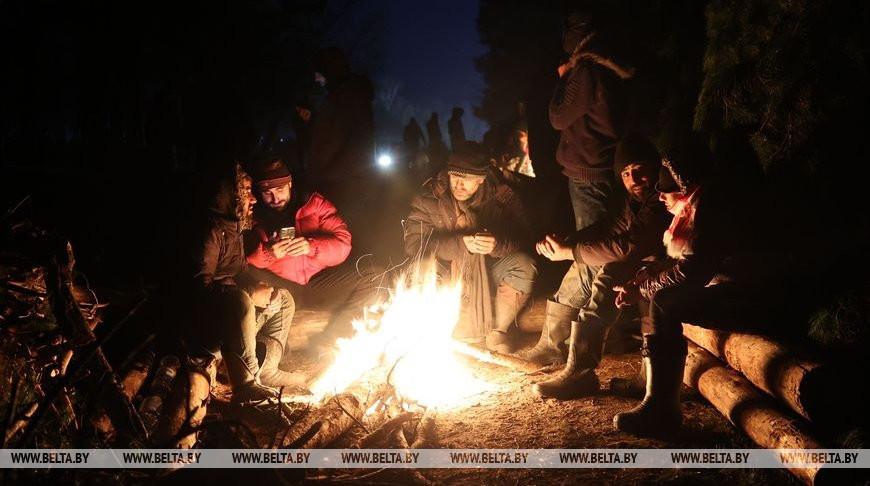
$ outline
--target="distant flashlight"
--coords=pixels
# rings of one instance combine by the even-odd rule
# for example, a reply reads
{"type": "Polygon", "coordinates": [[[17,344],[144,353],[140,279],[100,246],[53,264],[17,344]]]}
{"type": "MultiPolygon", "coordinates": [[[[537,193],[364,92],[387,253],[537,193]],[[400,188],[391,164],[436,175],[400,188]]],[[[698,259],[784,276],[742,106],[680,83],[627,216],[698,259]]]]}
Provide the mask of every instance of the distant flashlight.
{"type": "Polygon", "coordinates": [[[377,159],[377,164],[382,168],[388,168],[392,166],[393,162],[393,161],[392,157],[388,154],[381,154],[377,159]]]}

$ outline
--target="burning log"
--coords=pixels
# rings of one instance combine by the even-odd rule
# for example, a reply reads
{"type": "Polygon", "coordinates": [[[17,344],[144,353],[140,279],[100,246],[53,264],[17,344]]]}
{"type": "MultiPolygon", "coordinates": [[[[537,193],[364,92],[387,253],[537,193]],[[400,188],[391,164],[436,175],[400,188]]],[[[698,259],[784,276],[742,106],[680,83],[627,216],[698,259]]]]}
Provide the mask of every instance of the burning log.
{"type": "Polygon", "coordinates": [[[431,410],[427,410],[420,421],[417,431],[415,440],[411,445],[411,449],[430,449],[439,448],[435,418],[435,412],[431,410]]]}
{"type": "Polygon", "coordinates": [[[384,442],[394,433],[396,429],[401,429],[404,423],[415,419],[418,416],[412,412],[403,412],[397,416],[384,422],[380,427],[356,441],[352,447],[363,449],[378,445],[384,442]]]}
{"type": "Polygon", "coordinates": [[[451,344],[453,351],[469,356],[485,363],[489,363],[514,370],[528,373],[532,373],[539,370],[540,366],[529,361],[516,357],[503,354],[485,349],[481,344],[468,344],[455,341],[451,344]]]}
{"type": "Polygon", "coordinates": [[[131,400],[138,394],[146,380],[154,363],[155,356],[152,351],[148,350],[138,355],[121,381],[121,386],[126,397],[131,400]]]}
{"type": "Polygon", "coordinates": [[[822,422],[833,419],[829,410],[824,410],[831,397],[830,381],[826,379],[825,368],[818,362],[803,358],[793,353],[783,344],[765,336],[740,333],[732,333],[707,329],[693,325],[683,324],[683,331],[685,336],[744,375],[751,383],[768,394],[781,400],[792,410],[812,422],[822,422]]]}
{"type": "MultiPolygon", "coordinates": [[[[735,425],[745,432],[756,444],[768,449],[814,449],[823,447],[811,436],[805,423],[799,419],[791,417],[779,409],[778,404],[760,392],[745,378],[700,347],[690,342],[684,377],[684,382],[688,385],[694,387],[718,410],[735,425]]],[[[813,484],[820,468],[791,468],[790,472],[799,479],[807,484],[813,484]]]]}
{"type": "MultiPolygon", "coordinates": [[[[331,398],[319,409],[309,414],[292,426],[282,441],[284,447],[290,443],[297,443],[295,447],[314,449],[325,447],[342,435],[355,424],[361,424],[361,420],[370,405],[362,400],[354,392],[345,392],[336,395],[331,398]],[[317,432],[309,439],[303,443],[298,443],[297,440],[308,433],[312,428],[318,428],[317,432]]],[[[369,400],[372,404],[393,394],[393,388],[387,385],[383,385],[376,388],[369,396],[369,400]]]]}

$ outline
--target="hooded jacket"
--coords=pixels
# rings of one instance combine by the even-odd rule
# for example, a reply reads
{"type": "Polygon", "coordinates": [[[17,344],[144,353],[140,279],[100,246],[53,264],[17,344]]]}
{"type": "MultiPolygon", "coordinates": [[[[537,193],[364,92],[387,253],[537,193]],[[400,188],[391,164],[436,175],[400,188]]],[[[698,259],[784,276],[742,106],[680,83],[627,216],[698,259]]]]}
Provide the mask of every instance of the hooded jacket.
{"type": "Polygon", "coordinates": [[[611,179],[613,160],[616,145],[621,134],[623,122],[623,110],[619,103],[620,80],[632,77],[634,71],[601,54],[602,50],[598,44],[596,33],[590,33],[580,40],[571,54],[576,63],[573,69],[560,79],[549,106],[550,124],[561,133],[556,155],[557,162],[563,167],[563,174],[570,178],[588,182],[603,182],[611,179]]]}
{"type": "Polygon", "coordinates": [[[225,286],[235,286],[250,287],[253,278],[246,274],[246,264],[242,236],[242,224],[237,213],[241,171],[236,171],[235,178],[227,176],[217,181],[217,185],[205,218],[204,224],[194,252],[194,285],[200,290],[215,290],[225,286]]]}

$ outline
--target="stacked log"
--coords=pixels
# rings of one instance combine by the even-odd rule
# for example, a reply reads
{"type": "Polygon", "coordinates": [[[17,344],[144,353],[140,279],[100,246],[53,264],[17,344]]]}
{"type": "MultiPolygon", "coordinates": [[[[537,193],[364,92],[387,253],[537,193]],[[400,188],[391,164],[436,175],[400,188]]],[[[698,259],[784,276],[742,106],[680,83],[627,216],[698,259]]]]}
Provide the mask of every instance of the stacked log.
{"type": "Polygon", "coordinates": [[[744,376],[754,385],[771,396],[780,400],[796,413],[816,424],[830,426],[837,418],[837,414],[832,414],[828,408],[835,387],[833,378],[818,361],[803,357],[783,344],[766,336],[706,329],[698,326],[683,324],[683,332],[686,337],[732,367],[744,376]]]}
{"type": "MultiPolygon", "coordinates": [[[[758,391],[748,380],[735,370],[727,368],[725,364],[702,348],[691,341],[684,374],[684,383],[695,388],[718,410],[736,426],[742,430],[757,444],[767,449],[818,449],[823,447],[812,435],[803,421],[792,416],[771,398],[758,391]]],[[[815,483],[821,468],[790,468],[789,472],[805,483],[811,485],[815,483]]]]}

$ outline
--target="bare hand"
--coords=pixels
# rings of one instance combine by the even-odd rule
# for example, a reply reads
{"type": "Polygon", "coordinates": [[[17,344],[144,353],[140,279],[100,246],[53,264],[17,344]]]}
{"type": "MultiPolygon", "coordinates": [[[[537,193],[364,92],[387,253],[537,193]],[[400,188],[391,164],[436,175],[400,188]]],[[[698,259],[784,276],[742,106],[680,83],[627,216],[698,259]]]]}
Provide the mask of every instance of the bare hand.
{"type": "Polygon", "coordinates": [[[544,240],[541,241],[536,244],[536,248],[537,252],[552,261],[557,261],[574,260],[573,252],[570,246],[568,246],[560,239],[551,235],[547,235],[544,240]]]}
{"type": "Polygon", "coordinates": [[[255,307],[262,308],[266,307],[270,304],[274,288],[262,282],[260,282],[252,289],[250,297],[255,307]]]}
{"type": "Polygon", "coordinates": [[[471,235],[463,236],[463,242],[470,253],[481,254],[485,255],[490,254],[495,249],[497,242],[496,238],[494,236],[486,234],[477,234],[475,235],[471,235]]]}
{"type": "Polygon", "coordinates": [[[621,308],[636,304],[641,298],[639,287],[634,281],[630,281],[621,286],[614,286],[612,289],[620,293],[616,296],[615,304],[617,308],[621,308]]]}
{"type": "Polygon", "coordinates": [[[575,67],[576,61],[570,60],[558,66],[557,69],[558,76],[561,78],[563,77],[575,67]]]}
{"type": "Polygon", "coordinates": [[[287,255],[293,257],[298,256],[302,256],[307,255],[311,253],[311,248],[310,243],[308,239],[304,237],[298,237],[286,240],[288,242],[287,255]]]}
{"type": "Polygon", "coordinates": [[[284,239],[278,241],[273,244],[271,248],[271,252],[275,259],[279,259],[283,258],[289,254],[292,239],[284,239]]]}

